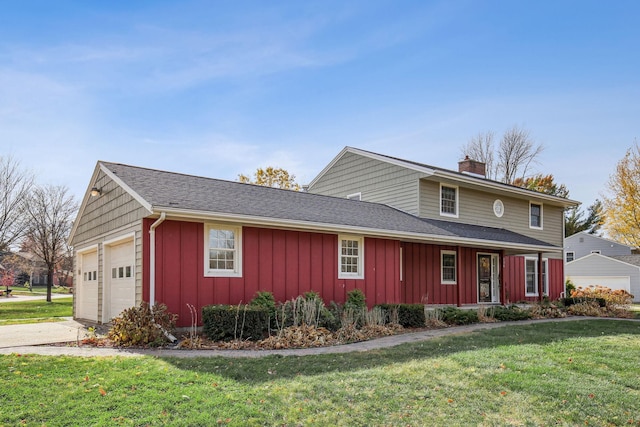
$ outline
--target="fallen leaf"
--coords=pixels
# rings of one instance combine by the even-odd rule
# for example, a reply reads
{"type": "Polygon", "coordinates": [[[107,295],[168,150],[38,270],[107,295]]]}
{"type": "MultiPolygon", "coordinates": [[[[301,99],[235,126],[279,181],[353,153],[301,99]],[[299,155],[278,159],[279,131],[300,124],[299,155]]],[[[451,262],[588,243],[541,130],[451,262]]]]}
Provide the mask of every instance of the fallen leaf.
{"type": "Polygon", "coordinates": [[[101,387],[100,386],[99,391],[102,396],[106,396],[107,392],[101,387]]]}

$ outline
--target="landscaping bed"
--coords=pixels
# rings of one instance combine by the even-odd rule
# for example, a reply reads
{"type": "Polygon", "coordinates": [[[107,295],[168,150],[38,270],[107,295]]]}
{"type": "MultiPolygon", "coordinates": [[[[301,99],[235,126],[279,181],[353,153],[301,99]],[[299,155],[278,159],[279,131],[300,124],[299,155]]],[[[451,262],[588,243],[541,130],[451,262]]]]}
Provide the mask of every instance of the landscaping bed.
{"type": "Polygon", "coordinates": [[[631,296],[597,287],[592,289],[579,289],[572,298],[557,301],[505,306],[481,306],[475,309],[462,309],[450,306],[438,307],[416,304],[383,304],[367,310],[363,292],[353,290],[344,306],[333,303],[326,307],[318,294],[312,292],[281,304],[276,304],[271,293],[259,292],[250,304],[233,306],[218,305],[204,307],[202,311],[203,327],[197,327],[197,314],[192,307],[192,327],[181,333],[174,332],[176,316],[167,312],[165,306],[157,306],[152,310],[146,304],[124,311],[113,323],[111,329],[102,334],[91,328],[86,339],[74,344],[107,347],[156,347],[180,349],[271,350],[323,347],[359,342],[402,333],[478,323],[565,317],[574,315],[631,318],[637,315],[628,309],[631,296]],[[179,339],[171,342],[171,332],[179,339]]]}

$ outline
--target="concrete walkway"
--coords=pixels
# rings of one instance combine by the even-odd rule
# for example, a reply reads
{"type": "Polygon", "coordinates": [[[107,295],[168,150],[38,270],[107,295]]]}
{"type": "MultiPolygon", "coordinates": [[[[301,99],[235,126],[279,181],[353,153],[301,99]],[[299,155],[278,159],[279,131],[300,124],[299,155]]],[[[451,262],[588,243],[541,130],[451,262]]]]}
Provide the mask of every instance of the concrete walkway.
{"type": "MultiPolygon", "coordinates": [[[[24,295],[13,295],[13,293],[8,297],[4,296],[0,296],[0,303],[23,302],[23,301],[46,300],[46,294],[24,295]]],[[[73,297],[73,294],[52,294],[52,299],[56,299],[73,297]]]]}
{"type": "Polygon", "coordinates": [[[188,350],[166,349],[134,349],[58,346],[43,346],[38,344],[69,342],[74,343],[83,337],[82,325],[74,321],[10,326],[0,326],[0,354],[10,354],[14,353],[58,356],[62,355],[88,357],[112,356],[133,357],[145,356],[190,358],[197,357],[227,357],[250,358],[263,357],[271,355],[290,356],[303,356],[319,354],[338,354],[354,352],[361,352],[392,347],[402,344],[423,341],[447,335],[463,334],[515,325],[527,325],[535,323],[561,322],[598,319],[639,323],[640,319],[616,319],[581,317],[569,317],[557,319],[547,319],[511,322],[485,323],[408,333],[355,343],[328,347],[284,350],[188,350]],[[37,338],[49,342],[36,342],[37,338]]]}

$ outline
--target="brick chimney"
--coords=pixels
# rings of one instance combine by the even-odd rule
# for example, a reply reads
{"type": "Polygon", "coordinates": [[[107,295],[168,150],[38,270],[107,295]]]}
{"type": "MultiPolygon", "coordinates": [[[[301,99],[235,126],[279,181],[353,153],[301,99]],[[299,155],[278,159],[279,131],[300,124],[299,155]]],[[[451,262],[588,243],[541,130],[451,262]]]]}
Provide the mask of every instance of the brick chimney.
{"type": "Polygon", "coordinates": [[[465,159],[459,162],[459,172],[479,176],[485,178],[486,176],[486,167],[485,163],[484,163],[470,159],[468,156],[465,156],[465,159]]]}

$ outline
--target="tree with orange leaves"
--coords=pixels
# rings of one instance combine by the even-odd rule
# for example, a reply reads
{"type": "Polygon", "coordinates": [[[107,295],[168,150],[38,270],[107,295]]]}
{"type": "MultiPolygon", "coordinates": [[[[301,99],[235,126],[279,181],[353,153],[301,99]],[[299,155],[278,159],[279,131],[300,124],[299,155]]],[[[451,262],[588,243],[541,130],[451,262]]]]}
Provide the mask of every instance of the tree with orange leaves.
{"type": "Polygon", "coordinates": [[[635,247],[640,247],[640,147],[636,140],[635,145],[628,149],[625,155],[618,163],[615,171],[610,177],[608,184],[609,196],[604,196],[603,201],[605,216],[605,229],[611,238],[624,244],[635,247]]]}

